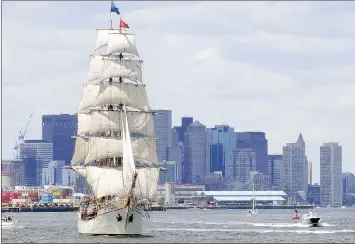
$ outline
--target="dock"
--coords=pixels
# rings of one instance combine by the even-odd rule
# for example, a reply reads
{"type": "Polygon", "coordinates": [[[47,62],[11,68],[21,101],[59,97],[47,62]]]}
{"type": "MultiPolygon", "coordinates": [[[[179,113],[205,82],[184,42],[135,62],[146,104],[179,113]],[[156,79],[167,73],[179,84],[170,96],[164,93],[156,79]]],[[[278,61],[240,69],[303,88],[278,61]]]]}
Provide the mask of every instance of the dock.
{"type": "MultiPolygon", "coordinates": [[[[3,212],[75,212],[79,210],[79,207],[38,207],[34,208],[28,207],[2,207],[1,210],[3,212]]],[[[297,206],[289,205],[281,205],[279,206],[257,206],[257,209],[292,209],[296,208],[301,209],[312,209],[314,205],[301,205],[297,206]]],[[[192,208],[193,207],[179,206],[153,206],[151,207],[150,207],[149,211],[156,211],[177,210],[184,210],[192,208]]],[[[226,209],[250,209],[250,206],[229,206],[207,207],[202,207],[200,206],[196,208],[202,209],[206,208],[207,209],[213,209],[217,210],[226,209]]]]}
{"type": "Polygon", "coordinates": [[[34,208],[26,207],[2,207],[1,210],[1,212],[73,212],[78,211],[79,207],[38,207],[34,208]]]}
{"type": "MultiPolygon", "coordinates": [[[[294,208],[303,209],[312,209],[315,207],[312,205],[276,205],[278,206],[270,205],[263,205],[259,206],[256,206],[257,209],[296,209],[294,208]]],[[[215,209],[251,209],[251,206],[245,205],[241,205],[243,206],[227,206],[209,207],[199,207],[197,208],[215,209]]]]}

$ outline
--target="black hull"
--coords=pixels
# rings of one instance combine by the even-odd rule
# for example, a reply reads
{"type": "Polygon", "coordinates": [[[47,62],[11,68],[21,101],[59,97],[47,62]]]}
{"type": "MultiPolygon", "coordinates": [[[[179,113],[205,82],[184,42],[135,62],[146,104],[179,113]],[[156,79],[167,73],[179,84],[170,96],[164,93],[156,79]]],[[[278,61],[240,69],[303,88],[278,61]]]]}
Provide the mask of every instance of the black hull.
{"type": "Polygon", "coordinates": [[[311,218],[310,220],[312,227],[318,227],[319,225],[320,218],[318,217],[316,218],[311,218]]]}

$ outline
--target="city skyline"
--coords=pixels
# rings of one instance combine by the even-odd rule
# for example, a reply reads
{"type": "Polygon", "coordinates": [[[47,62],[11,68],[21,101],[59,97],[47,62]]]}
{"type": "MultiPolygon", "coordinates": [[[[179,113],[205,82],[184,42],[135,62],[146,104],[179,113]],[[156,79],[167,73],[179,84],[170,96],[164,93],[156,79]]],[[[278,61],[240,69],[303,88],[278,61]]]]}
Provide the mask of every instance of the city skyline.
{"type": "MultiPolygon", "coordinates": [[[[354,49],[354,33],[349,24],[354,18],[354,5],[347,3],[304,2],[300,3],[284,2],[237,2],[223,3],[215,2],[181,3],[177,2],[163,3],[119,2],[119,6],[123,17],[137,36],[137,40],[144,63],[144,78],[153,109],[171,109],[173,114],[173,126],[178,125],[182,116],[191,116],[209,128],[226,123],[238,131],[264,131],[269,144],[269,155],[282,153],[282,146],[292,141],[301,131],[306,143],[306,153],[308,160],[313,162],[313,182],[319,182],[319,147],[326,142],[338,142],[343,148],[343,171],[355,172],[355,161],[351,148],[355,148],[355,142],[351,135],[355,135],[354,120],[354,84],[351,83],[355,75],[353,59],[354,49]],[[208,13],[213,13],[214,18],[201,16],[199,8],[208,13]],[[218,30],[218,38],[211,33],[210,28],[218,30]],[[328,32],[337,37],[328,37],[328,32]],[[235,23],[230,26],[223,23],[235,23]],[[327,18],[328,13],[334,18],[327,18]]],[[[29,114],[34,111],[26,139],[41,139],[41,114],[74,113],[82,94],[82,85],[86,78],[92,44],[88,39],[96,40],[96,33],[93,29],[110,25],[107,10],[110,2],[83,2],[79,3],[61,2],[3,2],[3,92],[3,129],[2,158],[13,159],[13,147],[19,131],[25,127],[29,114]],[[12,58],[21,54],[22,59],[12,58]],[[81,11],[84,3],[86,11],[81,11]],[[28,40],[24,45],[22,39],[28,40]]],[[[114,25],[118,25],[118,19],[113,20],[114,25]]]]}

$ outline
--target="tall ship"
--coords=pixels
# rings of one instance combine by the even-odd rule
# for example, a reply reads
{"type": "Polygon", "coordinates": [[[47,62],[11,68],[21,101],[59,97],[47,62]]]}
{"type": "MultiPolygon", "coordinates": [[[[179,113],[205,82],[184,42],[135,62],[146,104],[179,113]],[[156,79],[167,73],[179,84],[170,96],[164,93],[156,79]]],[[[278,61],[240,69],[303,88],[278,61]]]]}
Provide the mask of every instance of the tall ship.
{"type": "Polygon", "coordinates": [[[160,168],[158,163],[156,149],[156,140],[154,133],[153,113],[149,105],[145,85],[142,78],[141,60],[136,46],[135,34],[129,32],[128,26],[120,17],[120,29],[112,29],[112,12],[120,13],[112,1],[111,10],[111,29],[97,29],[96,48],[91,58],[87,81],[84,84],[83,96],[79,106],[77,114],[78,120],[75,147],[71,166],[67,166],[84,177],[91,189],[92,194],[82,201],[78,214],[78,231],[83,234],[104,235],[118,235],[122,234],[141,235],[143,227],[143,220],[149,217],[149,209],[156,196],[160,168]]]}

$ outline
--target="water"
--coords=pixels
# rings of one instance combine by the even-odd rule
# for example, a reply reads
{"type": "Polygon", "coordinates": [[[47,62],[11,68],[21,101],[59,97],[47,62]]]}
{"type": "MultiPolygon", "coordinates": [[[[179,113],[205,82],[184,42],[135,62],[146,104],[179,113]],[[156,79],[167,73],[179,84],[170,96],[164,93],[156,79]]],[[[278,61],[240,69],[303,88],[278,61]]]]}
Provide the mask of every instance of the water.
{"type": "MultiPolygon", "coordinates": [[[[16,227],[2,228],[2,243],[18,243],[22,242],[43,243],[55,242],[68,243],[160,243],[183,243],[202,242],[216,243],[239,242],[248,243],[252,242],[265,243],[343,243],[355,243],[355,208],[339,209],[316,209],[321,218],[324,227],[305,227],[299,224],[299,220],[291,220],[294,210],[260,210],[258,216],[246,217],[246,210],[214,210],[206,211],[197,209],[181,210],[169,210],[165,212],[151,212],[151,219],[145,222],[144,229],[145,236],[133,238],[111,236],[92,236],[78,235],[76,227],[76,213],[13,213],[18,222],[16,227]]],[[[299,210],[301,214],[308,210],[299,210]]]]}

